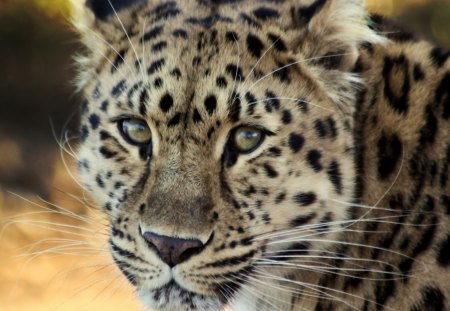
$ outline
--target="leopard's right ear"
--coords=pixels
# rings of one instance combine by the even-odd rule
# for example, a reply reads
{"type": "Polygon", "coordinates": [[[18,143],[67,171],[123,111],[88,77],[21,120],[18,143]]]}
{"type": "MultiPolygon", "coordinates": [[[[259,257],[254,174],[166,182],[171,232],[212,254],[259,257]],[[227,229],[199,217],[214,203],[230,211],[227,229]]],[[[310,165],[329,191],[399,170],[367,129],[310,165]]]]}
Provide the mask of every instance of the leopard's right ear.
{"type": "Polygon", "coordinates": [[[72,23],[76,30],[81,35],[82,41],[90,50],[98,51],[105,42],[112,43],[123,36],[125,31],[129,31],[130,27],[136,22],[134,14],[140,5],[146,4],[149,0],[70,0],[72,11],[72,23]]]}
{"type": "Polygon", "coordinates": [[[116,42],[120,42],[126,34],[130,33],[132,28],[138,21],[139,16],[135,13],[150,0],[69,0],[71,5],[72,11],[71,19],[72,25],[80,37],[82,44],[87,48],[87,52],[77,56],[76,60],[79,70],[78,78],[76,83],[79,89],[82,89],[86,84],[95,74],[95,69],[108,53],[108,51],[116,42]]]}

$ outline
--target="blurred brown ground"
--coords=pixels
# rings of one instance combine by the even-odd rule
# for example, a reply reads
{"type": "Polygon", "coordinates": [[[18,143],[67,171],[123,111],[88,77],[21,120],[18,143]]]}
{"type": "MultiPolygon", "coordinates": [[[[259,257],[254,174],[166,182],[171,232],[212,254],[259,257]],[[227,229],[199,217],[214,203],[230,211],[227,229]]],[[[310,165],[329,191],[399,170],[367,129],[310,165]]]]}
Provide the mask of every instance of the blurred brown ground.
{"type": "MultiPolygon", "coordinates": [[[[98,212],[89,208],[83,192],[70,176],[75,166],[70,155],[64,154],[62,159],[58,142],[67,129],[70,137],[76,136],[79,99],[70,83],[74,76],[71,57],[79,47],[75,37],[69,30],[66,22],[68,14],[66,0],[0,0],[0,311],[32,311],[49,310],[61,311],[106,310],[139,310],[139,306],[132,294],[132,290],[113,265],[105,249],[105,232],[104,221],[98,212]],[[29,253],[48,251],[38,256],[29,253]],[[51,247],[56,254],[48,254],[51,247]],[[47,205],[43,200],[53,203],[47,205]]],[[[395,16],[401,23],[445,47],[450,47],[450,0],[370,0],[369,5],[373,11],[395,16]]],[[[76,149],[76,138],[70,141],[72,147],[76,149]]]]}

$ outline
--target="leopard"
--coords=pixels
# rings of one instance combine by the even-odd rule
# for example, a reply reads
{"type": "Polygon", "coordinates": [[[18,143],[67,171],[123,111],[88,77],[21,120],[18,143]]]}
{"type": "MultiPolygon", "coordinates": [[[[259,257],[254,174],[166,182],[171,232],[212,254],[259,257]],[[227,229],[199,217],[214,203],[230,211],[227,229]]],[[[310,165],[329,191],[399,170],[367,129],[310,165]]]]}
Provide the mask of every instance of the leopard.
{"type": "Polygon", "coordinates": [[[370,14],[363,0],[72,0],[72,23],[84,48],[76,58],[79,73],[76,83],[82,98],[77,163],[80,181],[109,221],[108,247],[113,260],[134,289],[138,300],[150,310],[319,311],[450,310],[450,53],[383,16],[370,14]]]}

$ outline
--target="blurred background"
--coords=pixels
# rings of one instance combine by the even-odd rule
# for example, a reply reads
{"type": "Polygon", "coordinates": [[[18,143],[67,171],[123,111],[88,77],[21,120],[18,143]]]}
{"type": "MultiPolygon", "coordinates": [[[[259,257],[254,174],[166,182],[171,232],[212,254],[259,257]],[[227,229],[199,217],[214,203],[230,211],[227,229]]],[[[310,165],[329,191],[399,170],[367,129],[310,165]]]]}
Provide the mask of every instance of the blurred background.
{"type": "MultiPolygon", "coordinates": [[[[71,57],[80,49],[77,39],[68,26],[70,11],[66,0],[0,0],[0,310],[16,311],[121,310],[131,311],[141,309],[133,297],[132,290],[112,264],[106,250],[106,223],[102,216],[93,208],[76,181],[72,152],[76,147],[77,119],[80,100],[71,82],[75,76],[71,57]]],[[[402,24],[446,48],[450,48],[450,0],[367,0],[368,5],[371,11],[394,17],[402,24]]]]}

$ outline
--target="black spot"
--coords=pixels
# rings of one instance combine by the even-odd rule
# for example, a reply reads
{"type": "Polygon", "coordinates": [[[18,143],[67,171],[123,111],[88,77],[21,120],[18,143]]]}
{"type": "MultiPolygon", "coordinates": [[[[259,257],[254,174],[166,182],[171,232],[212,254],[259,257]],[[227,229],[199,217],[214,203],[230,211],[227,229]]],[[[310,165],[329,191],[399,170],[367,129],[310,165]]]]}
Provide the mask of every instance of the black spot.
{"type": "Polygon", "coordinates": [[[299,134],[293,133],[291,133],[289,137],[289,139],[288,143],[290,148],[294,153],[298,153],[302,148],[305,142],[305,140],[303,136],[299,134]]]}
{"type": "Polygon", "coordinates": [[[384,91],[385,96],[394,110],[400,113],[406,113],[408,110],[408,105],[410,89],[409,63],[405,56],[402,55],[396,58],[392,58],[386,57],[384,61],[383,75],[385,84],[384,91]]]}
{"type": "Polygon", "coordinates": [[[347,54],[345,51],[341,50],[334,50],[326,53],[320,57],[312,61],[312,63],[330,70],[336,69],[340,68],[342,63],[343,57],[347,54]]]}
{"type": "Polygon", "coordinates": [[[298,9],[297,14],[298,22],[302,25],[309,23],[309,22],[321,9],[325,4],[328,0],[318,0],[308,6],[298,9]]]}
{"type": "Polygon", "coordinates": [[[278,173],[272,166],[266,163],[265,165],[264,163],[264,169],[267,176],[271,178],[275,178],[278,177],[279,174],[278,173]]]}
{"type": "Polygon", "coordinates": [[[256,18],[264,20],[272,18],[278,18],[279,16],[279,12],[271,8],[265,7],[261,7],[259,8],[254,10],[253,13],[254,14],[256,18]]]}
{"type": "Polygon", "coordinates": [[[442,106],[442,116],[445,120],[450,118],[450,72],[448,72],[444,77],[436,90],[435,101],[436,104],[442,106]]]}
{"type": "Polygon", "coordinates": [[[99,148],[99,152],[103,155],[104,158],[109,159],[116,156],[117,154],[117,152],[112,151],[107,148],[104,146],[103,146],[99,148]]]}
{"type": "Polygon", "coordinates": [[[218,76],[220,77],[217,77],[216,82],[217,87],[222,88],[226,88],[228,84],[226,78],[222,76],[218,76]]]}
{"type": "Polygon", "coordinates": [[[172,32],[172,35],[178,38],[180,38],[187,39],[188,37],[188,32],[183,29],[177,29],[172,32]]]}
{"type": "Polygon", "coordinates": [[[177,80],[181,78],[181,73],[180,69],[176,68],[170,72],[170,75],[173,77],[177,78],[177,80]]]}
{"type": "Polygon", "coordinates": [[[388,299],[392,297],[395,294],[396,290],[396,280],[392,279],[392,269],[389,265],[385,270],[386,270],[386,280],[384,281],[377,281],[377,285],[375,291],[375,295],[377,306],[376,304],[376,309],[379,310],[383,310],[384,306],[388,299]]]}
{"type": "Polygon", "coordinates": [[[159,106],[162,111],[166,113],[173,107],[173,99],[171,95],[167,93],[162,97],[160,101],[159,106]]]}
{"type": "Polygon", "coordinates": [[[105,186],[105,184],[103,180],[99,174],[97,175],[96,176],[96,182],[99,187],[104,188],[105,186]]]}
{"type": "Polygon", "coordinates": [[[445,211],[448,216],[450,216],[450,196],[444,195],[442,195],[441,198],[441,203],[446,209],[445,211]]]}
{"type": "Polygon", "coordinates": [[[260,58],[262,53],[263,48],[264,50],[264,45],[258,37],[254,35],[250,34],[247,37],[246,44],[247,42],[247,47],[251,55],[255,57],[260,58]]]}
{"type": "Polygon", "coordinates": [[[157,60],[153,62],[152,62],[148,68],[147,73],[150,75],[161,69],[165,64],[165,60],[166,59],[162,58],[157,60]]]}
{"type": "Polygon", "coordinates": [[[163,79],[159,77],[155,79],[153,83],[153,84],[155,88],[156,89],[160,89],[164,84],[163,80],[161,80],[163,79]]]}
{"type": "Polygon", "coordinates": [[[413,72],[414,80],[417,81],[421,81],[425,78],[425,74],[420,64],[416,64],[415,63],[413,72]]]}
{"type": "Polygon", "coordinates": [[[426,122],[425,124],[420,131],[420,135],[419,140],[420,144],[424,146],[427,145],[431,145],[434,143],[436,136],[438,128],[438,121],[435,115],[434,114],[433,109],[431,105],[427,105],[426,109],[425,107],[425,112],[426,122]]]}
{"type": "Polygon", "coordinates": [[[287,64],[281,63],[283,62],[278,62],[277,64],[278,66],[279,67],[274,70],[273,71],[273,76],[274,76],[284,83],[290,83],[291,80],[289,74],[289,67],[290,67],[295,64],[292,62],[287,64]]]}
{"type": "Polygon", "coordinates": [[[215,96],[213,95],[211,95],[207,97],[204,102],[204,105],[209,115],[212,116],[217,106],[217,100],[215,96]]]}
{"type": "Polygon", "coordinates": [[[327,131],[324,124],[321,120],[316,120],[315,125],[314,124],[315,129],[319,136],[319,137],[323,138],[327,136],[327,131]]]}
{"type": "Polygon", "coordinates": [[[213,126],[208,130],[207,135],[208,139],[211,139],[212,135],[215,131],[215,128],[213,126]]]}
{"type": "Polygon", "coordinates": [[[115,87],[114,86],[111,92],[112,95],[117,98],[118,97],[121,95],[126,88],[126,82],[125,80],[121,80],[115,87]]]}
{"type": "Polygon", "coordinates": [[[155,38],[160,35],[163,29],[163,26],[158,26],[151,29],[151,30],[144,34],[141,41],[143,42],[151,40],[155,38]]]}
{"type": "Polygon", "coordinates": [[[430,54],[431,59],[435,65],[439,68],[441,68],[446,62],[449,59],[450,55],[450,51],[445,51],[441,48],[440,47],[437,47],[433,48],[430,54]]]}
{"type": "Polygon", "coordinates": [[[226,32],[225,36],[226,40],[234,43],[235,42],[239,40],[239,37],[236,32],[232,31],[228,31],[230,32],[226,32]]]}
{"type": "Polygon", "coordinates": [[[192,61],[192,66],[197,67],[202,63],[202,58],[198,56],[197,56],[193,58],[192,61]]]}
{"type": "Polygon", "coordinates": [[[181,120],[181,113],[177,113],[173,118],[169,121],[167,125],[169,126],[167,127],[173,127],[179,124],[181,120]]]}
{"type": "Polygon", "coordinates": [[[320,151],[314,149],[310,151],[309,151],[306,158],[309,165],[313,168],[315,172],[320,172],[323,168],[322,164],[320,162],[322,155],[320,152],[320,151]]]}
{"type": "Polygon", "coordinates": [[[403,148],[402,143],[397,135],[393,134],[389,136],[384,132],[378,142],[378,170],[379,178],[383,180],[387,179],[394,171],[398,163],[401,159],[402,153],[403,148]]]}
{"type": "Polygon", "coordinates": [[[435,216],[431,219],[431,223],[428,226],[427,230],[421,235],[419,243],[416,245],[412,252],[415,256],[417,256],[428,249],[430,247],[436,231],[437,221],[437,217],[435,216]]]}
{"type": "Polygon", "coordinates": [[[89,135],[89,131],[87,126],[83,125],[82,127],[81,125],[80,134],[80,141],[83,142],[86,140],[89,135]]]}
{"type": "Polygon", "coordinates": [[[286,197],[286,193],[282,192],[283,193],[279,193],[275,199],[275,203],[278,204],[279,204],[284,201],[286,197]]]}
{"type": "Polygon", "coordinates": [[[317,198],[315,193],[311,192],[305,192],[307,193],[301,192],[303,193],[297,193],[294,197],[294,202],[295,202],[301,206],[307,206],[312,204],[315,203],[317,198]]]}
{"type": "Polygon", "coordinates": [[[329,212],[321,219],[318,226],[315,226],[315,230],[318,232],[325,232],[330,230],[329,228],[330,224],[333,220],[332,215],[333,214],[329,212]]]}
{"type": "Polygon", "coordinates": [[[232,64],[228,64],[226,67],[226,72],[232,77],[233,81],[241,81],[241,82],[245,80],[245,78],[243,75],[241,68],[237,66],[232,64]]]}
{"type": "Polygon", "coordinates": [[[109,105],[109,101],[107,100],[105,100],[101,103],[100,108],[101,110],[105,112],[106,111],[107,111],[109,105]]]}
{"type": "Polygon", "coordinates": [[[337,126],[336,125],[336,121],[331,117],[327,118],[325,121],[326,125],[327,123],[328,131],[329,135],[333,138],[336,138],[338,134],[337,126]]]}
{"type": "Polygon", "coordinates": [[[147,90],[145,89],[143,89],[140,95],[139,100],[139,105],[140,103],[139,109],[140,113],[142,116],[146,116],[147,112],[146,103],[147,105],[148,95],[149,97],[147,90]]]}
{"type": "Polygon", "coordinates": [[[99,135],[101,140],[106,140],[112,138],[112,136],[107,132],[103,130],[101,131],[100,131],[99,135]]]}
{"type": "Polygon", "coordinates": [[[289,110],[284,110],[282,116],[282,122],[285,124],[290,124],[292,121],[292,115],[289,110]]]}
{"type": "Polygon", "coordinates": [[[441,311],[445,310],[445,297],[442,292],[439,288],[427,286],[422,291],[422,301],[414,306],[410,311],[422,311],[424,310],[441,311]]]}
{"type": "Polygon", "coordinates": [[[274,34],[269,33],[268,36],[269,39],[272,43],[275,49],[276,50],[280,52],[286,52],[287,50],[287,48],[285,44],[282,39],[278,36],[274,34]]]}
{"type": "Polygon", "coordinates": [[[266,111],[270,113],[271,112],[275,109],[276,110],[278,110],[280,107],[280,102],[278,98],[278,96],[276,96],[276,94],[271,91],[266,91],[265,96],[266,94],[265,107],[266,111]]]}
{"type": "Polygon", "coordinates": [[[316,213],[311,213],[311,214],[299,216],[292,220],[290,224],[291,224],[292,227],[299,227],[303,226],[307,224],[311,221],[317,216],[316,213]]]}
{"type": "Polygon", "coordinates": [[[253,115],[255,113],[255,109],[258,102],[256,98],[252,93],[248,92],[245,94],[245,98],[248,104],[247,111],[247,112],[249,115],[253,115]]]}
{"type": "Polygon", "coordinates": [[[442,266],[447,267],[450,265],[450,235],[447,235],[447,237],[444,241],[443,240],[439,246],[437,257],[437,260],[442,266]]]}
{"type": "Polygon", "coordinates": [[[410,276],[410,272],[413,264],[414,263],[414,259],[412,258],[405,258],[399,265],[399,269],[402,273],[402,282],[405,283],[410,276]]]}
{"type": "Polygon", "coordinates": [[[169,9],[165,10],[162,12],[157,14],[157,15],[153,20],[152,22],[155,23],[159,21],[164,19],[165,20],[170,18],[175,17],[181,13],[181,10],[174,8],[176,9],[169,9]]]}
{"type": "Polygon", "coordinates": [[[241,102],[239,94],[237,94],[233,92],[233,93],[229,101],[229,111],[228,118],[233,122],[237,122],[239,119],[241,111],[241,102]]]}
{"type": "Polygon", "coordinates": [[[113,60],[113,64],[111,67],[111,73],[112,73],[116,72],[119,66],[124,62],[125,54],[127,53],[128,49],[123,49],[118,52],[114,61],[113,60]]]}
{"type": "Polygon", "coordinates": [[[281,149],[280,149],[276,147],[272,147],[268,150],[270,154],[270,156],[274,157],[278,157],[282,155],[282,153],[281,149]]]}
{"type": "Polygon", "coordinates": [[[299,109],[302,113],[307,113],[309,109],[308,102],[305,100],[303,100],[299,99],[296,103],[299,109]]]}
{"type": "Polygon", "coordinates": [[[96,114],[91,114],[89,117],[89,121],[91,125],[91,128],[94,130],[96,130],[98,127],[100,123],[100,119],[98,115],[96,114]]]}
{"type": "Polygon", "coordinates": [[[340,169],[339,163],[337,161],[333,161],[328,168],[327,171],[329,178],[335,189],[336,193],[341,194],[342,194],[342,175],[340,169]]]}
{"type": "Polygon", "coordinates": [[[167,47],[167,42],[165,41],[161,41],[157,43],[152,46],[152,52],[159,52],[163,50],[163,49],[167,47]]]}
{"type": "Polygon", "coordinates": [[[195,108],[193,112],[193,121],[194,123],[198,123],[202,121],[201,115],[200,114],[197,108],[195,108]]]}

